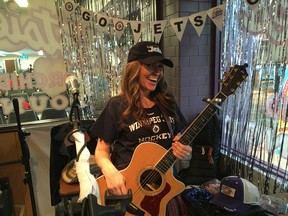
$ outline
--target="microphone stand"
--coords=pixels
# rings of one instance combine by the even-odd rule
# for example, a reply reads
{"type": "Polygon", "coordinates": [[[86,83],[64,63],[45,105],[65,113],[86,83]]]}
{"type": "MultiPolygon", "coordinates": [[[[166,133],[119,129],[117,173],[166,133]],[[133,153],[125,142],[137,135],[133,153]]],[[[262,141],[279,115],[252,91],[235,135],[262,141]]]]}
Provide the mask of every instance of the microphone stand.
{"type": "MultiPolygon", "coordinates": [[[[71,131],[67,137],[68,140],[73,143],[75,141],[71,139],[71,138],[73,134],[80,131],[85,132],[85,130],[80,128],[80,102],[78,98],[78,92],[77,92],[73,94],[73,101],[71,107],[70,113],[69,114],[69,118],[70,122],[73,126],[73,130],[71,131]]],[[[82,151],[85,149],[86,145],[86,142],[81,149],[80,149],[78,154],[77,155],[76,160],[78,163],[78,160],[82,151]]]]}
{"type": "Polygon", "coordinates": [[[30,135],[30,133],[27,133],[22,130],[21,121],[20,123],[19,106],[18,100],[19,99],[15,98],[12,100],[15,113],[17,122],[18,134],[19,140],[21,145],[22,155],[22,159],[21,161],[25,168],[25,177],[23,181],[26,184],[28,184],[30,193],[31,204],[32,206],[33,216],[37,216],[36,206],[35,201],[34,192],[33,188],[31,171],[30,164],[29,159],[30,161],[30,154],[28,146],[26,142],[26,136],[30,135]]]}
{"type": "Polygon", "coordinates": [[[73,101],[71,107],[71,109],[69,115],[69,119],[72,124],[73,122],[73,129],[75,130],[79,128],[80,124],[80,103],[78,97],[78,93],[74,93],[73,96],[73,101]]]}
{"type": "MultiPolygon", "coordinates": [[[[73,96],[73,101],[71,107],[70,113],[69,114],[69,118],[70,122],[73,126],[73,130],[71,131],[67,137],[68,140],[72,143],[74,143],[74,140],[71,139],[72,135],[75,133],[80,131],[85,132],[85,129],[81,129],[80,126],[81,126],[80,121],[80,102],[78,98],[78,93],[74,93],[73,96]]],[[[78,160],[82,151],[83,151],[86,146],[86,143],[85,143],[77,155],[76,160],[78,163],[78,160]]]]}

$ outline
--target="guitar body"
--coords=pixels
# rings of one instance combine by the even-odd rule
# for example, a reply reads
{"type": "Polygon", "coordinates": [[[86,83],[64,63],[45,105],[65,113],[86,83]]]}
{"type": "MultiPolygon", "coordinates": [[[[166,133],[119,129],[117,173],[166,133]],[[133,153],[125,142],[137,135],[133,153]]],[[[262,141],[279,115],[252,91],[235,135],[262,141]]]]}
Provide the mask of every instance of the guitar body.
{"type": "MultiPolygon", "coordinates": [[[[155,166],[167,151],[166,149],[159,145],[151,142],[147,142],[141,144],[136,148],[130,163],[128,167],[120,172],[122,173],[126,180],[126,187],[132,191],[132,205],[135,207],[145,215],[158,216],[165,216],[166,206],[170,199],[182,192],[185,188],[185,185],[174,177],[172,173],[172,165],[167,172],[163,173],[155,166]]],[[[105,205],[105,193],[107,190],[106,181],[104,176],[100,176],[97,180],[99,186],[101,201],[101,205],[105,205]]],[[[126,212],[126,215],[136,215],[126,212]]]]}

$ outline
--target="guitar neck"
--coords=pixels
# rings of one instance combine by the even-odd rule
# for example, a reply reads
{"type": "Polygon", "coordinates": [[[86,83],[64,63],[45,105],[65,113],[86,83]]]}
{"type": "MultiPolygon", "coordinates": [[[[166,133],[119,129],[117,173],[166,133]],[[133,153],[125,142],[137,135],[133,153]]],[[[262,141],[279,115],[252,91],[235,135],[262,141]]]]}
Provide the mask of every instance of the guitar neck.
{"type": "MultiPolygon", "coordinates": [[[[195,119],[187,128],[182,134],[180,138],[179,137],[179,142],[180,142],[186,145],[190,145],[191,143],[204,127],[209,121],[216,112],[217,112],[218,108],[211,102],[212,103],[208,103],[208,104],[205,108],[195,119]]],[[[227,97],[221,92],[219,92],[214,98],[212,101],[220,101],[215,105],[222,104],[227,97]]]]}
{"type": "MultiPolygon", "coordinates": [[[[227,96],[235,92],[241,83],[248,75],[246,68],[249,65],[247,64],[242,65],[235,65],[229,69],[229,75],[224,79],[223,86],[221,90],[211,101],[207,101],[208,105],[205,108],[195,119],[187,128],[182,134],[179,139],[179,143],[180,142],[186,145],[190,145],[191,143],[212,117],[216,112],[220,105],[226,100],[227,96]]],[[[166,173],[173,164],[177,159],[173,154],[171,147],[157,164],[156,166],[161,172],[166,173]]]]}
{"type": "MultiPolygon", "coordinates": [[[[196,137],[212,117],[216,112],[219,109],[212,103],[208,103],[208,104],[205,108],[195,119],[187,128],[182,134],[180,138],[179,137],[179,142],[180,142],[186,145],[190,145],[191,143],[196,137]]],[[[168,170],[173,164],[177,159],[174,155],[171,147],[164,156],[156,166],[162,173],[166,173],[168,170]]],[[[223,102],[227,97],[226,95],[221,92],[219,92],[213,99],[212,101],[220,101],[216,103],[218,104],[222,104],[223,102]]]]}

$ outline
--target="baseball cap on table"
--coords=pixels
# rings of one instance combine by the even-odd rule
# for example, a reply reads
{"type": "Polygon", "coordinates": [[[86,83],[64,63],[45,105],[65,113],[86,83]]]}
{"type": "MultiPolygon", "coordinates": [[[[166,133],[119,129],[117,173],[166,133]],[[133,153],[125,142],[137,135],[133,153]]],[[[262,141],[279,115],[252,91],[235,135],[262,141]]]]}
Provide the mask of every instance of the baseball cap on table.
{"type": "Polygon", "coordinates": [[[253,184],[247,180],[236,176],[229,176],[225,177],[221,180],[220,187],[220,192],[210,201],[215,205],[229,212],[233,212],[242,213],[249,210],[254,206],[260,206],[260,197],[258,188],[253,184]]]}
{"type": "Polygon", "coordinates": [[[143,41],[135,44],[130,50],[128,56],[128,62],[136,61],[137,60],[145,64],[153,64],[157,62],[160,62],[169,67],[173,67],[173,62],[170,60],[164,57],[160,48],[158,44],[154,42],[147,41],[143,41]]]}

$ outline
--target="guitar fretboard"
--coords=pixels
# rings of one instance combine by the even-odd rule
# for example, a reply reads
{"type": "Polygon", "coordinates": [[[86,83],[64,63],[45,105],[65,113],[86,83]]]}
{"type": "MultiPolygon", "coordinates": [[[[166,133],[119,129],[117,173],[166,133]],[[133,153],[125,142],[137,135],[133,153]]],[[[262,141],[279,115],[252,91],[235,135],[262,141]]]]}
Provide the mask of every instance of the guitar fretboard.
{"type": "MultiPolygon", "coordinates": [[[[191,143],[204,127],[216,112],[218,108],[212,103],[209,103],[205,108],[195,119],[187,128],[182,134],[180,138],[179,137],[179,142],[180,142],[186,145],[190,145],[191,143]]],[[[174,155],[172,151],[172,148],[170,148],[160,161],[157,163],[156,168],[160,170],[163,174],[167,172],[168,170],[173,164],[177,159],[174,155]]],[[[216,104],[222,104],[223,102],[227,97],[226,95],[221,92],[219,92],[214,98],[212,101],[215,101],[217,98],[219,102],[216,104]]]]}

